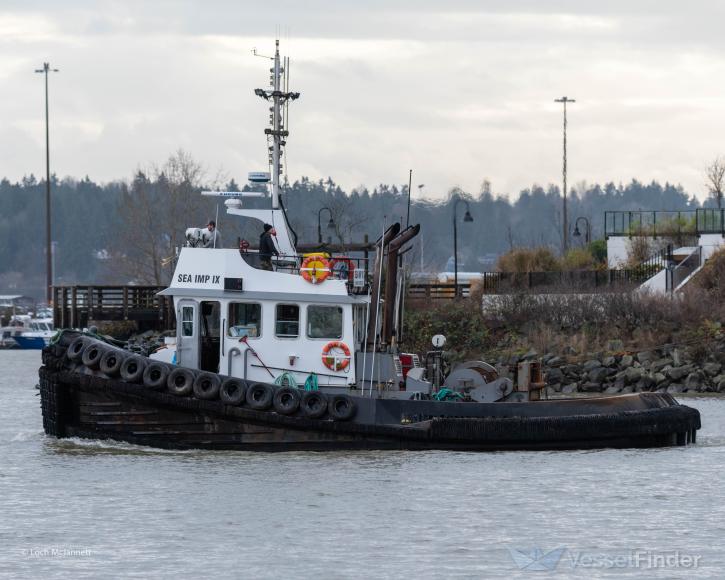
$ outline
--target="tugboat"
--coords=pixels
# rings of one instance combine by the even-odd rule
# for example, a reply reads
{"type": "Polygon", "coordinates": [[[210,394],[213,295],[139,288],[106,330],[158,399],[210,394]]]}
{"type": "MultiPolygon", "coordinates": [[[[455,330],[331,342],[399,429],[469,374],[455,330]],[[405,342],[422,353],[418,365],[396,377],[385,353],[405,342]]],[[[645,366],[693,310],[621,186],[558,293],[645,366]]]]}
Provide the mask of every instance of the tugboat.
{"type": "Polygon", "coordinates": [[[300,96],[288,89],[278,41],[273,60],[271,88],[254,91],[271,105],[271,127],[264,131],[271,143],[271,172],[250,174],[250,180],[269,184],[269,209],[245,208],[245,192],[202,192],[224,197],[227,215],[259,220],[274,227],[277,252],[273,270],[260,268],[259,255],[242,244],[239,249],[203,248],[204,230],[187,229],[187,246],[180,250],[171,285],[160,293],[173,298],[177,321],[175,338],[147,358],[123,349],[124,344],[91,332],[62,329],[44,350],[39,382],[44,431],[51,436],[118,440],[152,447],[255,450],[421,449],[490,450],[669,446],[695,443],[700,414],[664,393],[645,393],[599,398],[544,400],[541,369],[537,362],[520,364],[511,379],[482,361],[470,361],[444,373],[442,336],[433,337],[433,349],[422,357],[399,350],[404,282],[398,260],[420,228],[389,224],[374,246],[374,259],[318,253],[300,256],[280,196],[281,153],[289,134],[285,129],[287,105],[300,96]]]}

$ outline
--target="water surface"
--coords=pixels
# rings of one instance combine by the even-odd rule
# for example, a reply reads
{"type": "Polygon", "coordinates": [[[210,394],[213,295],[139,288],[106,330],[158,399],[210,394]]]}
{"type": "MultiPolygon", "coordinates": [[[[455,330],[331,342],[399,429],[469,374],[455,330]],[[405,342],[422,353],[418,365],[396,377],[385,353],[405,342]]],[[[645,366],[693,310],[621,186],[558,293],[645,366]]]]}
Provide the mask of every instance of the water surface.
{"type": "Polygon", "coordinates": [[[0,576],[11,578],[436,578],[639,577],[656,578],[725,578],[725,474],[725,400],[716,398],[684,399],[702,412],[704,426],[694,447],[650,450],[468,453],[446,452],[385,452],[279,453],[164,451],[105,441],[57,440],[44,436],[36,386],[39,351],[0,351],[0,576]],[[511,551],[537,549],[543,554],[563,548],[538,562],[544,571],[521,570],[511,551]],[[685,566],[688,557],[698,558],[697,567],[685,566]]]}

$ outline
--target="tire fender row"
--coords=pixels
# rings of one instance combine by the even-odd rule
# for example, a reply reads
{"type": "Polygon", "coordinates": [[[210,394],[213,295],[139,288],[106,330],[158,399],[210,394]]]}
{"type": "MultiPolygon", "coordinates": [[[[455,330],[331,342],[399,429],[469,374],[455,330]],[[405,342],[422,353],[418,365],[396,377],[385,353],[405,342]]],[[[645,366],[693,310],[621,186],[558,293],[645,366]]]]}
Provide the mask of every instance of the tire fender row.
{"type": "Polygon", "coordinates": [[[143,357],[86,336],[79,336],[68,345],[65,355],[70,362],[128,383],[139,384],[152,391],[165,391],[177,397],[193,397],[201,400],[214,401],[218,400],[227,405],[236,406],[245,406],[257,411],[272,411],[285,416],[301,415],[309,419],[321,419],[327,417],[335,421],[347,421],[354,418],[357,408],[353,398],[345,394],[329,395],[319,391],[304,391],[291,387],[278,387],[267,383],[255,382],[177,366],[143,357]]]}

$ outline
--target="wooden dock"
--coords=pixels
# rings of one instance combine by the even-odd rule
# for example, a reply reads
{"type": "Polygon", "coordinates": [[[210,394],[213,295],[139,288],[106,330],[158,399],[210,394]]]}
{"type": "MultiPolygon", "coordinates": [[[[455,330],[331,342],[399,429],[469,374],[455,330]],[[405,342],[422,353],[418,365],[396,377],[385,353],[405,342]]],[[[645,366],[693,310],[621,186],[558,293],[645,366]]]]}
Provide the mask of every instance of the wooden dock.
{"type": "Polygon", "coordinates": [[[55,328],[80,328],[87,327],[90,321],[135,321],[140,330],[167,330],[175,327],[175,319],[172,298],[157,295],[165,286],[86,286],[76,285],[74,286],[53,286],[53,315],[55,328]]]}

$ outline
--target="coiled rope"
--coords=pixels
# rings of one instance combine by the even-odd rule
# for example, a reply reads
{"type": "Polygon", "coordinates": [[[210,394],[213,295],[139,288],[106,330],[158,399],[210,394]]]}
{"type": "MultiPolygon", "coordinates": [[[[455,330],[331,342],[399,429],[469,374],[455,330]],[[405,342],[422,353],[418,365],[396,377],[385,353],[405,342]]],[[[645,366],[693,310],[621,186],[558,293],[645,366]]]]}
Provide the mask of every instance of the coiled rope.
{"type": "Polygon", "coordinates": [[[297,388],[297,383],[293,376],[288,372],[284,372],[275,379],[274,384],[278,386],[286,386],[294,388],[297,388]]]}

